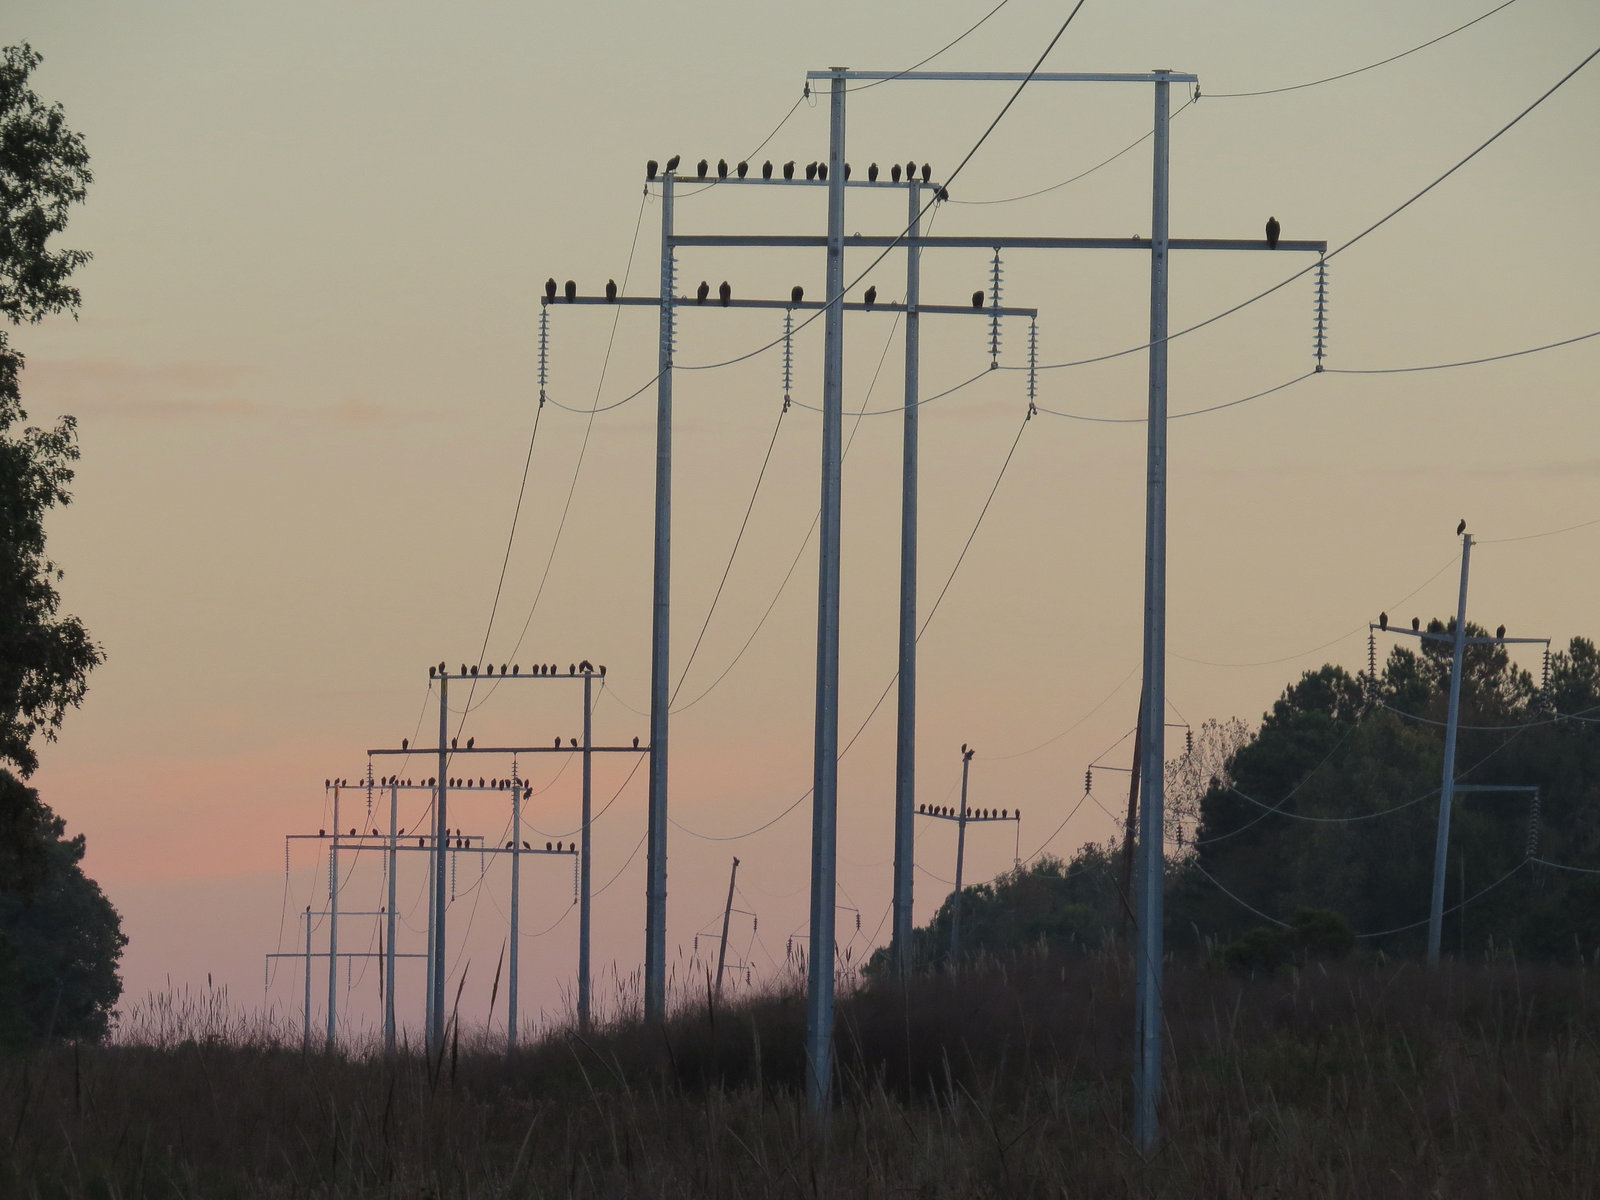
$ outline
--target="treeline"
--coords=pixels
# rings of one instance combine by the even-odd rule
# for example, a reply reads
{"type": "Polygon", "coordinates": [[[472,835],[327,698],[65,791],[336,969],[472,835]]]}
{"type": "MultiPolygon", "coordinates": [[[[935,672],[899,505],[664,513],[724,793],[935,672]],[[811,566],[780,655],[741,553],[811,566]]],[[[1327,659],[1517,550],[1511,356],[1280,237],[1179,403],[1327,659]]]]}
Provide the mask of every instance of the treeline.
{"type": "MultiPolygon", "coordinates": [[[[1248,965],[1352,944],[1389,955],[1417,955],[1426,946],[1451,666],[1449,640],[1423,640],[1419,649],[1395,647],[1374,673],[1325,664],[1287,687],[1255,731],[1240,722],[1208,722],[1167,772],[1166,934],[1169,947],[1224,953],[1248,965]]],[[[1600,652],[1581,636],[1532,673],[1516,666],[1498,644],[1467,645],[1463,667],[1456,781],[1475,789],[1456,792],[1448,851],[1443,946],[1447,953],[1513,952],[1524,958],[1560,960],[1600,953],[1600,652]]],[[[1092,949],[1122,931],[1128,914],[1120,846],[1086,846],[1068,861],[1047,857],[962,892],[962,952],[1006,955],[1030,945],[1092,949]]],[[[915,936],[918,961],[937,964],[948,954],[953,896],[915,936]]],[[[1453,624],[1434,621],[1430,632],[1453,633],[1453,624]]],[[[868,973],[887,965],[880,953],[868,973]]]]}

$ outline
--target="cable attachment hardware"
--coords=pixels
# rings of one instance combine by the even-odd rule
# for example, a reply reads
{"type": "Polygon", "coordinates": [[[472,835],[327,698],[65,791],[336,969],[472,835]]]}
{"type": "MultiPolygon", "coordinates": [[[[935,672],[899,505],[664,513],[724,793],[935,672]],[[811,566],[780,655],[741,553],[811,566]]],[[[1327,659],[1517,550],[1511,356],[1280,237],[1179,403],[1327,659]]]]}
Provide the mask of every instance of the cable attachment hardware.
{"type": "Polygon", "coordinates": [[[997,245],[994,250],[991,268],[991,302],[989,348],[991,359],[991,369],[997,369],[1001,343],[1000,316],[1001,294],[1003,271],[1000,249],[997,245]]]}
{"type": "Polygon", "coordinates": [[[676,320],[677,281],[678,266],[675,253],[667,253],[664,259],[662,277],[661,300],[661,339],[665,345],[669,365],[675,350],[676,320]]]}
{"type": "Polygon", "coordinates": [[[538,356],[538,380],[541,407],[544,402],[548,379],[548,305],[542,305],[540,313],[539,343],[538,356]]]}
{"type": "Polygon", "coordinates": [[[1029,418],[1037,413],[1036,399],[1037,395],[1037,362],[1038,352],[1037,319],[1030,319],[1029,332],[1027,390],[1029,403],[1028,410],[1029,418]]]}
{"type": "Polygon", "coordinates": [[[1527,840],[1526,845],[1526,857],[1531,858],[1537,857],[1541,816],[1541,792],[1536,788],[1533,793],[1530,807],[1527,840]]]}
{"type": "Polygon", "coordinates": [[[1327,348],[1328,296],[1326,257],[1320,257],[1316,266],[1314,314],[1313,346],[1315,361],[1315,372],[1323,371],[1323,359],[1327,348]]]}
{"type": "Polygon", "coordinates": [[[793,344],[792,339],[793,309],[784,309],[784,318],[782,376],[782,386],[784,397],[783,411],[788,412],[791,401],[793,366],[793,344]]]}
{"type": "Polygon", "coordinates": [[[1377,662],[1375,634],[1369,629],[1368,650],[1368,667],[1367,690],[1369,703],[1377,701],[1377,662]]]}

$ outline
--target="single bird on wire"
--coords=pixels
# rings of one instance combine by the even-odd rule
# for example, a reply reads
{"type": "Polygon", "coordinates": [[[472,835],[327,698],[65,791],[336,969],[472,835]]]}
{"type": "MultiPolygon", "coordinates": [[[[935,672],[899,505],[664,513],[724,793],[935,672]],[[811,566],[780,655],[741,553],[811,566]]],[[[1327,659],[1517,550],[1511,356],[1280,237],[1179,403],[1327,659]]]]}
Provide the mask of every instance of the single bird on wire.
{"type": "Polygon", "coordinates": [[[545,289],[545,294],[548,300],[554,300],[557,294],[558,285],[556,280],[552,277],[546,280],[545,289]]]}
{"type": "Polygon", "coordinates": [[[728,281],[723,281],[719,287],[719,294],[721,305],[726,308],[730,305],[731,297],[731,287],[728,281]]]}
{"type": "Polygon", "coordinates": [[[866,291],[864,295],[864,303],[869,309],[874,303],[877,296],[877,291],[875,286],[870,286],[866,291]]]}
{"type": "Polygon", "coordinates": [[[708,160],[702,158],[697,165],[697,174],[699,179],[704,180],[707,175],[709,167],[708,160]]]}
{"type": "Polygon", "coordinates": [[[605,291],[607,302],[615,302],[618,292],[618,287],[614,279],[608,279],[605,291]]]}
{"type": "Polygon", "coordinates": [[[791,181],[794,177],[796,163],[792,159],[784,164],[783,169],[783,178],[791,181]]]}
{"type": "Polygon", "coordinates": [[[869,182],[876,182],[878,178],[879,172],[878,164],[875,162],[869,163],[868,174],[868,178],[869,182]]]}
{"type": "Polygon", "coordinates": [[[577,286],[575,281],[569,279],[565,284],[564,290],[566,299],[569,303],[575,301],[577,294],[577,286]]]}
{"type": "Polygon", "coordinates": [[[900,183],[902,176],[902,168],[897,162],[891,166],[891,178],[894,183],[900,183]]]}
{"type": "Polygon", "coordinates": [[[773,164],[769,159],[763,162],[762,171],[762,178],[771,180],[773,173],[773,164]]]}
{"type": "Polygon", "coordinates": [[[1504,624],[1500,624],[1497,629],[1495,635],[1497,639],[1503,640],[1506,635],[1506,627],[1504,624]]]}
{"type": "Polygon", "coordinates": [[[931,168],[930,164],[924,163],[921,168],[921,178],[923,183],[928,183],[931,179],[931,168]]]}
{"type": "Polygon", "coordinates": [[[717,165],[717,172],[719,180],[727,178],[729,168],[726,159],[719,158],[717,165]]]}
{"type": "Polygon", "coordinates": [[[819,181],[826,181],[828,169],[827,163],[823,162],[819,162],[817,170],[817,177],[819,181]]]}
{"type": "Polygon", "coordinates": [[[818,164],[814,160],[805,167],[805,176],[808,181],[814,181],[817,177],[818,164]]]}
{"type": "Polygon", "coordinates": [[[647,180],[654,180],[658,172],[658,164],[656,160],[652,159],[647,161],[647,180]]]}
{"type": "Polygon", "coordinates": [[[975,310],[981,310],[984,306],[984,294],[982,290],[978,290],[973,293],[972,300],[972,308],[975,310]]]}
{"type": "Polygon", "coordinates": [[[1456,535],[1461,536],[1466,531],[1466,523],[1464,518],[1460,520],[1456,529],[1456,535]]]}
{"type": "Polygon", "coordinates": [[[1281,227],[1275,217],[1269,217],[1265,227],[1266,241],[1269,249],[1276,249],[1279,241],[1281,227]]]}
{"type": "Polygon", "coordinates": [[[404,751],[408,750],[409,746],[409,738],[402,738],[402,750],[404,751]]]}
{"type": "Polygon", "coordinates": [[[737,175],[741,180],[747,176],[749,168],[749,164],[745,161],[740,161],[737,167],[737,175]]]}
{"type": "Polygon", "coordinates": [[[675,154],[667,161],[665,169],[666,173],[674,173],[680,164],[681,160],[681,155],[675,154]]]}
{"type": "Polygon", "coordinates": [[[791,295],[791,302],[794,304],[800,304],[803,299],[803,287],[800,285],[796,285],[792,288],[791,295]]]}
{"type": "Polygon", "coordinates": [[[1420,619],[1416,617],[1412,617],[1412,630],[1415,632],[1419,632],[1421,627],[1420,619]]]}
{"type": "Polygon", "coordinates": [[[635,736],[633,739],[633,746],[636,750],[639,746],[639,737],[635,736]]]}
{"type": "Polygon", "coordinates": [[[699,285],[696,293],[697,303],[702,304],[706,301],[710,291],[710,287],[708,281],[702,281],[699,285]]]}
{"type": "Polygon", "coordinates": [[[1380,629],[1386,632],[1388,624],[1388,616],[1386,612],[1380,612],[1379,621],[1380,629]]]}
{"type": "Polygon", "coordinates": [[[916,174],[916,165],[914,161],[908,161],[906,165],[906,178],[908,182],[914,182],[916,174]]]}
{"type": "Polygon", "coordinates": [[[469,737],[467,743],[467,749],[470,750],[474,747],[475,743],[475,737],[469,737]]]}

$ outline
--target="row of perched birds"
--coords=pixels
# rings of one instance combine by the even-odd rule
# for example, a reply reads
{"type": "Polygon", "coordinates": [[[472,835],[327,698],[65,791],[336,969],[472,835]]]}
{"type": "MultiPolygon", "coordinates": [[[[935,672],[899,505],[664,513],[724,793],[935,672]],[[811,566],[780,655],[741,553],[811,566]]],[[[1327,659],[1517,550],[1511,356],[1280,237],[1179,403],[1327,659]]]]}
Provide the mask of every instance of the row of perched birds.
{"type": "MultiPolygon", "coordinates": [[[[447,845],[453,844],[455,849],[472,849],[471,842],[484,840],[480,835],[462,835],[462,830],[457,829],[452,836],[447,837],[447,845]]],[[[547,841],[544,851],[549,852],[577,854],[579,844],[575,841],[569,844],[559,841],[553,844],[547,841]]],[[[367,837],[352,826],[349,833],[351,837],[367,837]]],[[[418,848],[426,847],[428,838],[418,836],[418,848]]],[[[375,827],[370,836],[377,838],[386,837],[375,827]]],[[[525,840],[522,843],[522,849],[532,852],[533,848],[529,842],[525,840]]],[[[328,837],[326,829],[319,829],[318,837],[328,837]]],[[[509,840],[506,844],[506,849],[515,849],[515,843],[509,840]]]]}
{"type": "MultiPolygon", "coordinates": [[[[712,291],[708,281],[702,280],[695,292],[695,302],[702,305],[706,303],[712,291]]],[[[721,305],[726,308],[731,303],[732,292],[730,283],[724,280],[717,289],[721,305]]],[[[575,302],[578,295],[576,282],[568,279],[564,286],[564,294],[567,302],[575,302]]],[[[558,282],[553,277],[546,280],[545,295],[548,300],[555,300],[558,292],[558,282]]],[[[982,310],[985,306],[985,293],[981,289],[973,293],[970,304],[974,310],[982,310]]],[[[863,296],[865,306],[870,308],[875,304],[878,292],[875,286],[869,286],[863,296]]],[[[615,280],[608,280],[605,291],[607,302],[613,302],[619,297],[615,280]]],[[[791,291],[791,302],[797,305],[803,302],[804,290],[802,285],[795,285],[791,291]]],[[[478,669],[474,667],[471,673],[476,674],[478,669]]],[[[492,665],[487,672],[493,674],[492,665]]],[[[503,665],[500,673],[506,673],[503,665]]],[[[468,672],[463,666],[463,675],[468,672]]],[[[443,674],[443,663],[439,671],[443,674]]],[[[602,667],[600,673],[605,674],[602,667]]]]}
{"type": "MultiPolygon", "coordinates": [[[[569,664],[568,676],[598,674],[603,678],[606,674],[606,666],[597,667],[586,659],[579,663],[569,664]]],[[[558,664],[536,664],[529,673],[535,676],[552,676],[560,674],[558,664]]],[[[462,663],[458,675],[476,677],[480,672],[480,666],[462,663]]],[[[429,665],[429,678],[448,675],[446,663],[441,661],[436,667],[429,665]]],[[[520,676],[520,664],[513,664],[509,667],[505,664],[501,664],[498,671],[502,675],[520,676]]],[[[484,675],[495,676],[495,665],[490,663],[482,668],[484,675]]],[[[554,280],[547,283],[547,293],[554,295],[554,280]]],[[[568,282],[569,295],[575,295],[575,283],[568,282]]]]}
{"type": "MultiPolygon", "coordinates": [[[[890,166],[890,178],[893,183],[900,183],[903,178],[910,183],[918,177],[919,166],[911,160],[905,164],[903,175],[901,165],[897,163],[890,166]]],[[[804,178],[809,181],[826,181],[829,167],[826,162],[813,161],[803,168],[804,178]]],[[[651,159],[646,163],[646,179],[654,181],[661,172],[657,160],[651,159]]],[[[797,168],[794,160],[782,164],[781,175],[784,180],[794,180],[797,168]]],[[[708,160],[703,158],[697,163],[696,174],[698,179],[705,180],[712,170],[708,160]]],[[[719,159],[715,167],[716,178],[723,179],[729,178],[730,168],[726,159],[719,159]]],[[[739,179],[747,178],[750,168],[749,162],[741,161],[731,170],[739,179]]],[[[676,174],[681,161],[681,155],[673,155],[666,163],[665,174],[676,174]]],[[[868,166],[867,176],[869,182],[878,182],[880,175],[879,165],[875,161],[868,166]]],[[[761,178],[771,180],[774,176],[774,164],[770,160],[762,163],[761,178]]],[[[920,177],[923,184],[931,183],[931,166],[924,162],[920,167],[920,177]]],[[[853,173],[850,163],[844,163],[844,178],[849,179],[853,173]]]]}
{"type": "MultiPolygon", "coordinates": [[[[977,808],[968,810],[966,820],[1001,820],[1020,819],[1020,808],[1014,811],[1007,809],[977,808]]],[[[924,805],[918,807],[919,813],[944,817],[955,817],[959,815],[956,809],[950,806],[924,805]]]]}
{"type": "MultiPolygon", "coordinates": [[[[1429,624],[1429,633],[1443,633],[1446,629],[1445,625],[1435,618],[1429,624]]],[[[1379,630],[1387,631],[1389,627],[1389,618],[1387,612],[1379,612],[1379,630]]],[[[1507,631],[1506,626],[1502,623],[1497,628],[1494,635],[1496,639],[1505,639],[1507,631]]],[[[1421,632],[1421,623],[1419,618],[1413,617],[1411,623],[1411,629],[1415,632],[1421,632]]]]}

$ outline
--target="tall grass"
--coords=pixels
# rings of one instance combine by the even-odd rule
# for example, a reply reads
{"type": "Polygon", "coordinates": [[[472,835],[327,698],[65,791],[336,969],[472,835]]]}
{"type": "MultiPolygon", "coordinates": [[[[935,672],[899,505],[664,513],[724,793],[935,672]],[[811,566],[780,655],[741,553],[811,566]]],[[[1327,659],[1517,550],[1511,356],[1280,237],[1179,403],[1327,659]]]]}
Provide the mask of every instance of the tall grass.
{"type": "Polygon", "coordinates": [[[589,1035],[554,1030],[510,1058],[475,1036],[435,1067],[416,1055],[301,1053],[298,1026],[229,1025],[211,1002],[158,1004],[114,1046],[56,1048],[0,1063],[0,1187],[6,1194],[77,1197],[392,1196],[855,1196],[1492,1197],[1592,1195],[1600,1178],[1600,1009],[1588,967],[1527,967],[1509,961],[1441,966],[1349,964],[1248,981],[1175,962],[1166,972],[1168,1039],[1162,1148],[1146,1162],[1127,1142],[1132,985],[1118,959],[1028,957],[921,978],[911,988],[853,991],[839,1005],[837,1104],[824,1136],[807,1120],[803,1092],[803,998],[793,984],[719,1006],[706,990],[656,1030],[618,1016],[589,1035]]]}

